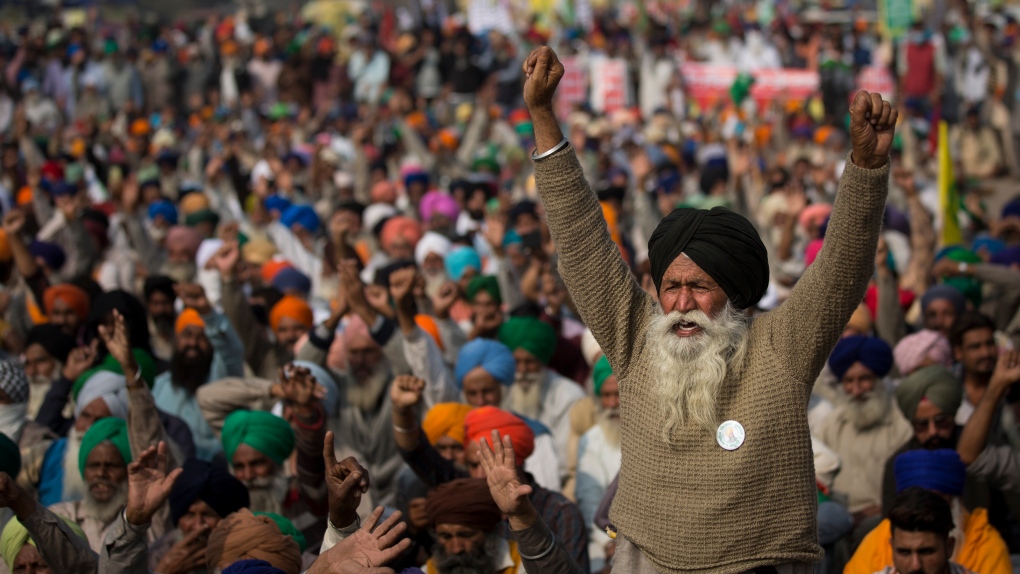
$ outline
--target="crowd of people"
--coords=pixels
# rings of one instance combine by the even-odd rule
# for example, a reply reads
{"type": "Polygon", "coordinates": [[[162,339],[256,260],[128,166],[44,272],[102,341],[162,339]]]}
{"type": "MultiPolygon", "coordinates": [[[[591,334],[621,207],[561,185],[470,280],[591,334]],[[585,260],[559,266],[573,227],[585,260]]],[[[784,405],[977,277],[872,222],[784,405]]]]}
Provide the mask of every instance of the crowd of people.
{"type": "Polygon", "coordinates": [[[525,573],[1010,574],[1020,569],[1020,195],[994,211],[987,205],[1020,174],[1020,21],[1007,11],[952,1],[896,34],[855,11],[841,24],[813,23],[788,2],[567,2],[572,8],[478,1],[367,5],[326,24],[292,14],[240,12],[170,23],[53,12],[16,30],[0,23],[0,573],[341,573],[512,574],[525,573]],[[818,74],[810,94],[762,92],[754,77],[770,71],[818,74]],[[690,63],[735,74],[721,96],[706,96],[683,68],[690,63]],[[873,78],[887,79],[888,92],[860,91],[873,78]]]}

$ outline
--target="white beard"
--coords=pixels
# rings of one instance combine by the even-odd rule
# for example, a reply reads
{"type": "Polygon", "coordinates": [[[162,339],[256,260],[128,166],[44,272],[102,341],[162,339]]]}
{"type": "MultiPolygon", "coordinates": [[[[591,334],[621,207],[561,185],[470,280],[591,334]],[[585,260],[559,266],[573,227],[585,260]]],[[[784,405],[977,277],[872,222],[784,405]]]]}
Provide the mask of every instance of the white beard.
{"type": "Polygon", "coordinates": [[[533,373],[515,374],[515,379],[509,390],[511,411],[532,419],[538,419],[542,410],[542,391],[543,371],[533,373]]]}
{"type": "Polygon", "coordinates": [[[425,281],[425,286],[424,290],[427,297],[432,298],[436,296],[443,285],[447,283],[449,279],[445,272],[443,271],[432,274],[425,272],[423,274],[425,281]]]}
{"type": "Polygon", "coordinates": [[[845,418],[859,431],[867,431],[886,419],[892,405],[891,397],[883,381],[878,380],[872,390],[863,401],[855,400],[839,387],[837,391],[838,395],[838,401],[843,407],[845,418]]]}
{"type": "Polygon", "coordinates": [[[618,407],[613,409],[602,409],[599,413],[597,419],[597,424],[601,429],[607,443],[612,446],[619,448],[621,445],[621,435],[620,412],[618,407]]]}
{"type": "Polygon", "coordinates": [[[271,477],[261,477],[243,482],[249,490],[250,498],[250,508],[252,512],[268,512],[282,515],[284,502],[290,490],[292,479],[281,470],[271,477]]]}
{"type": "MultiPolygon", "coordinates": [[[[40,376],[38,375],[30,378],[30,386],[28,406],[28,415],[30,419],[35,419],[48,391],[51,387],[54,379],[52,377],[40,376]]],[[[55,362],[53,375],[58,377],[62,367],[58,362],[55,362]]]]}
{"type": "Polygon", "coordinates": [[[86,517],[95,519],[105,526],[114,520],[126,505],[128,484],[126,480],[122,482],[114,484],[115,492],[113,496],[106,502],[100,502],[93,497],[91,491],[87,490],[82,501],[83,513],[86,517]]]}
{"type": "Polygon", "coordinates": [[[728,373],[738,375],[745,356],[748,322],[746,316],[727,302],[726,306],[714,320],[698,310],[682,313],[676,310],[667,315],[660,314],[651,319],[646,332],[655,379],[652,394],[663,407],[663,439],[672,445],[674,433],[689,422],[702,427],[714,434],[719,423],[716,409],[719,392],[728,373]],[[700,334],[690,337],[679,337],[672,330],[680,322],[696,323],[703,330],[700,334]]]}
{"type": "Polygon", "coordinates": [[[357,380],[348,366],[347,375],[346,401],[348,405],[353,406],[364,412],[374,412],[378,409],[380,395],[387,390],[392,378],[388,362],[384,358],[366,380],[357,380]]]}
{"type": "Polygon", "coordinates": [[[84,435],[72,427],[69,432],[67,438],[67,444],[63,463],[64,467],[63,500],[75,500],[83,498],[86,493],[86,488],[78,463],[80,449],[84,435]]]}

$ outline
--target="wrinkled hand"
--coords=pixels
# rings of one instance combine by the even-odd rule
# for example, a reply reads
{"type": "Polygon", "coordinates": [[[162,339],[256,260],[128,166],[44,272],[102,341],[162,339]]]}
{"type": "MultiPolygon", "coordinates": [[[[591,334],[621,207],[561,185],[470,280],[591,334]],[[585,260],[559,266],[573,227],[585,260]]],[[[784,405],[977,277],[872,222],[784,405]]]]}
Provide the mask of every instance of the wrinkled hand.
{"type": "Polygon", "coordinates": [[[220,272],[222,279],[231,279],[234,275],[236,269],[240,258],[240,252],[239,245],[235,239],[230,241],[225,241],[213,258],[215,268],[220,272]]]}
{"type": "Polygon", "coordinates": [[[1000,352],[994,372],[991,379],[990,386],[994,385],[1000,388],[1007,388],[1020,381],[1020,352],[1013,350],[1009,350],[1000,352]]]}
{"type": "Polygon", "coordinates": [[[326,388],[318,383],[316,379],[307,368],[295,366],[292,362],[278,370],[280,395],[298,415],[308,415],[314,409],[316,404],[323,400],[326,395],[326,388]]]}
{"type": "Polygon", "coordinates": [[[416,267],[408,266],[395,271],[390,275],[389,282],[389,293],[393,300],[398,306],[406,302],[407,298],[412,296],[412,291],[417,275],[416,267]]]}
{"type": "Polygon", "coordinates": [[[368,492],[370,481],[369,472],[353,457],[348,457],[338,463],[336,459],[333,435],[333,431],[327,431],[324,439],[323,452],[325,467],[325,478],[328,494],[329,518],[333,525],[339,528],[343,528],[353,523],[357,517],[357,510],[360,504],[362,495],[368,492]]]}
{"type": "Polygon", "coordinates": [[[340,286],[344,293],[352,310],[365,309],[373,308],[369,303],[366,297],[366,290],[358,274],[357,263],[356,259],[348,259],[340,262],[338,273],[340,286]]]}
{"type": "Polygon", "coordinates": [[[142,453],[137,460],[128,465],[128,494],[125,512],[125,517],[130,524],[137,525],[149,524],[153,516],[168,499],[172,486],[184,469],[178,468],[167,474],[167,444],[161,440],[155,448],[151,446],[142,453]]]}
{"type": "Polygon", "coordinates": [[[207,297],[203,286],[196,283],[189,283],[187,284],[175,284],[174,290],[178,298],[182,300],[184,307],[188,308],[192,308],[204,317],[213,310],[207,297]]]}
{"type": "Polygon", "coordinates": [[[73,381],[86,371],[93,366],[98,350],[99,339],[93,339],[90,345],[76,348],[71,351],[61,373],[68,380],[73,381]]]}
{"type": "Polygon", "coordinates": [[[534,109],[552,107],[553,99],[557,86],[564,73],[564,67],[553,50],[545,45],[534,49],[523,64],[523,70],[526,77],[524,88],[524,98],[529,108],[534,109]]]}
{"type": "Polygon", "coordinates": [[[422,399],[422,395],[426,385],[425,381],[412,375],[401,375],[395,378],[391,386],[391,390],[390,395],[394,410],[404,411],[418,405],[422,399]]]}
{"type": "Polygon", "coordinates": [[[870,94],[862,90],[855,95],[850,107],[851,122],[850,131],[853,151],[851,157],[854,164],[865,169],[878,169],[887,163],[893,139],[898,112],[888,101],[884,101],[879,93],[870,94]]]}
{"type": "Polygon", "coordinates": [[[492,447],[485,438],[478,441],[481,448],[481,463],[486,475],[492,497],[501,511],[509,517],[520,516],[528,512],[530,504],[528,497],[533,491],[532,487],[522,483],[516,471],[516,463],[511,436],[500,437],[498,430],[493,430],[491,436],[492,447]]]}
{"type": "Polygon", "coordinates": [[[185,574],[199,568],[203,568],[206,564],[206,551],[210,530],[208,526],[203,523],[172,547],[164,556],[155,571],[163,574],[185,574]]]}
{"type": "Polygon", "coordinates": [[[35,509],[35,500],[17,484],[16,480],[5,472],[0,472],[0,508],[9,508],[22,520],[28,517],[35,509]]]}
{"type": "Polygon", "coordinates": [[[128,330],[125,319],[116,308],[113,312],[113,326],[102,324],[98,326],[98,333],[108,351],[118,362],[122,367],[129,386],[132,384],[137,368],[132,352],[128,330]]]}
{"type": "Polygon", "coordinates": [[[457,300],[459,296],[459,289],[456,283],[449,281],[441,286],[432,299],[433,309],[437,318],[442,319],[447,319],[451,308],[457,300]]]}
{"type": "Polygon", "coordinates": [[[409,538],[400,539],[407,525],[401,520],[403,514],[398,510],[380,525],[376,526],[383,513],[383,507],[377,507],[357,532],[341,541],[326,553],[330,563],[336,560],[340,562],[352,561],[364,568],[372,568],[379,567],[393,560],[409,547],[411,543],[409,538]]]}
{"type": "Polygon", "coordinates": [[[388,290],[384,287],[379,285],[372,284],[364,287],[362,291],[363,298],[372,309],[386,317],[391,318],[395,317],[395,311],[390,303],[390,295],[388,290]]]}
{"type": "Polygon", "coordinates": [[[12,239],[18,237],[22,230],[26,222],[26,215],[20,210],[15,209],[6,214],[3,219],[3,229],[7,236],[12,239]]]}

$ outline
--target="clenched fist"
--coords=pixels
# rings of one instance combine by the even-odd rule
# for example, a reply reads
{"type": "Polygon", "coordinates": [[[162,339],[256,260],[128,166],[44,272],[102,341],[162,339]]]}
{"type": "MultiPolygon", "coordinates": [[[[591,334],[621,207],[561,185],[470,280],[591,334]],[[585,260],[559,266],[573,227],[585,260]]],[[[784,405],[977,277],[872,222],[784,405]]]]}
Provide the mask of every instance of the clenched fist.
{"type": "Polygon", "coordinates": [[[898,111],[888,102],[883,100],[880,94],[867,92],[862,90],[855,95],[850,107],[851,122],[850,131],[852,146],[852,161],[856,166],[867,169],[876,169],[884,166],[887,162],[893,140],[898,111]]]}
{"type": "Polygon", "coordinates": [[[523,70],[526,77],[524,89],[524,98],[529,109],[552,108],[553,97],[559,82],[564,74],[564,68],[553,50],[546,46],[540,46],[532,51],[523,64],[523,70]]]}

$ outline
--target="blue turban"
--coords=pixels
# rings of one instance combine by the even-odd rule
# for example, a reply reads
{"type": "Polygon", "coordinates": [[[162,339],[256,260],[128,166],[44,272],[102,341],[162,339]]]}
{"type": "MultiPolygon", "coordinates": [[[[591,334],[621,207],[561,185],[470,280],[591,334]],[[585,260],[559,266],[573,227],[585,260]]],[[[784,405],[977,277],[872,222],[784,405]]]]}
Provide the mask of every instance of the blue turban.
{"type": "Polygon", "coordinates": [[[56,271],[62,268],[66,260],[66,256],[64,251],[58,244],[34,240],[27,246],[32,256],[36,258],[42,258],[49,268],[56,271]]]}
{"type": "Polygon", "coordinates": [[[415,183],[420,183],[427,187],[429,184],[430,179],[427,173],[423,172],[411,172],[406,175],[404,179],[404,184],[406,189],[415,183]]]}
{"type": "Polygon", "coordinates": [[[972,243],[972,251],[976,253],[983,249],[987,251],[989,255],[994,256],[1005,249],[1006,247],[1005,243],[998,239],[988,236],[982,236],[974,239],[972,243]]]}
{"type": "Polygon", "coordinates": [[[263,203],[266,210],[271,211],[277,211],[282,213],[292,206],[291,202],[287,199],[278,195],[273,195],[266,198],[263,203]]]}
{"type": "Polygon", "coordinates": [[[946,285],[936,285],[929,288],[922,297],[921,302],[922,310],[925,310],[934,300],[947,300],[953,305],[959,315],[965,311],[965,299],[962,293],[952,286],[946,285]]]}
{"type": "Polygon", "coordinates": [[[177,225],[179,216],[176,207],[173,203],[167,200],[159,200],[149,205],[148,212],[148,219],[155,220],[157,216],[162,216],[165,221],[171,225],[177,225]]]}
{"type": "Polygon", "coordinates": [[[318,232],[320,224],[319,218],[315,212],[310,206],[304,205],[293,205],[284,210],[279,221],[285,226],[289,228],[296,224],[300,224],[305,229],[312,233],[318,232]]]}
{"type": "Polygon", "coordinates": [[[952,496],[962,496],[966,474],[966,468],[956,451],[952,449],[940,449],[934,450],[918,449],[908,451],[896,457],[894,464],[894,471],[897,493],[915,486],[952,496]]]}
{"type": "Polygon", "coordinates": [[[176,525],[195,501],[200,500],[206,503],[222,518],[243,508],[247,508],[250,503],[249,492],[243,483],[227,471],[216,467],[208,462],[190,458],[184,464],[182,473],[174,484],[168,499],[172,521],[176,525]]]}
{"type": "Polygon", "coordinates": [[[287,574],[284,570],[278,568],[263,560],[251,559],[236,561],[222,570],[222,574],[287,574]]]}
{"type": "Polygon", "coordinates": [[[282,292],[296,291],[307,295],[311,290],[311,281],[305,274],[292,267],[285,267],[276,273],[272,280],[272,287],[282,292]]]}
{"type": "Polygon", "coordinates": [[[447,273],[453,281],[459,281],[464,274],[467,268],[471,267],[480,273],[482,269],[482,265],[481,260],[478,254],[473,248],[466,246],[462,246],[453,250],[445,259],[445,265],[447,273]]]}
{"type": "Polygon", "coordinates": [[[1003,207],[1001,215],[1002,218],[1010,217],[1011,216],[1016,217],[1020,217],[1020,196],[1010,201],[1003,207]]]}
{"type": "Polygon", "coordinates": [[[320,365],[310,361],[297,360],[292,363],[298,367],[307,368],[316,379],[317,383],[323,386],[326,390],[326,395],[322,400],[324,408],[328,416],[332,416],[335,412],[338,404],[339,394],[337,382],[331,374],[320,365]]]}
{"type": "Polygon", "coordinates": [[[991,258],[991,262],[998,265],[1009,266],[1016,264],[1020,264],[1020,247],[1011,246],[1009,247],[1005,247],[1001,250],[993,254],[991,258]]]}
{"type": "Polygon", "coordinates": [[[505,385],[510,385],[514,380],[516,365],[512,352],[504,345],[496,341],[480,338],[469,342],[460,350],[455,370],[455,377],[458,387],[462,387],[464,377],[475,368],[480,366],[498,381],[505,385]]]}
{"type": "Polygon", "coordinates": [[[829,360],[829,366],[833,373],[838,379],[842,378],[855,362],[861,362],[879,377],[883,377],[889,373],[893,363],[892,351],[888,344],[880,338],[867,336],[850,336],[840,340],[832,351],[829,360]]]}

